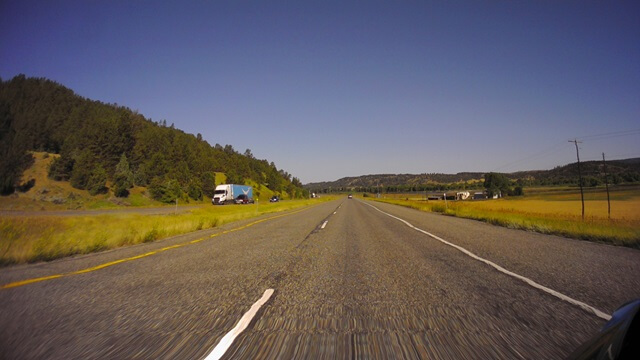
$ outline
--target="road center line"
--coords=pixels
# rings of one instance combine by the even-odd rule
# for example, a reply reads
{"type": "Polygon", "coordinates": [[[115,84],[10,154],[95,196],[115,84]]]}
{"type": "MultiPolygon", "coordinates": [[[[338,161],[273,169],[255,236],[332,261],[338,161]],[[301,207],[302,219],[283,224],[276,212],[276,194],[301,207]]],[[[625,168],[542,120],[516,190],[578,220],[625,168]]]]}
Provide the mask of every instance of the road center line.
{"type": "Polygon", "coordinates": [[[324,221],[324,222],[321,227],[321,229],[324,229],[328,222],[329,221],[324,221]]]}
{"type": "Polygon", "coordinates": [[[99,270],[122,263],[140,259],[173,249],[197,243],[207,239],[231,232],[242,230],[263,222],[291,215],[310,209],[312,207],[306,207],[302,209],[274,216],[258,220],[239,227],[220,232],[187,242],[165,247],[142,254],[105,263],[95,266],[75,271],[36,278],[27,279],[6,284],[0,286],[0,290],[18,287],[34,283],[60,278],[74,275],[78,275],[99,270]]]}
{"type": "Polygon", "coordinates": [[[221,358],[232,344],[236,337],[246,329],[258,311],[269,299],[274,294],[274,289],[267,289],[259,300],[255,303],[252,306],[248,312],[244,314],[240,320],[232,330],[224,336],[211,352],[206,356],[205,360],[217,360],[221,358]]]}
{"type": "Polygon", "coordinates": [[[510,271],[488,260],[478,256],[462,247],[454,244],[426,231],[418,228],[414,226],[405,220],[385,212],[373,205],[366,203],[365,204],[386,215],[399,221],[411,228],[417,231],[427,235],[437,240],[458,250],[472,258],[491,266],[497,270],[507,275],[511,276],[524,282],[533,287],[543,291],[571,304],[579,307],[589,313],[605,320],[610,320],[611,316],[591,306],[540,284],[528,278],[510,271]]]}

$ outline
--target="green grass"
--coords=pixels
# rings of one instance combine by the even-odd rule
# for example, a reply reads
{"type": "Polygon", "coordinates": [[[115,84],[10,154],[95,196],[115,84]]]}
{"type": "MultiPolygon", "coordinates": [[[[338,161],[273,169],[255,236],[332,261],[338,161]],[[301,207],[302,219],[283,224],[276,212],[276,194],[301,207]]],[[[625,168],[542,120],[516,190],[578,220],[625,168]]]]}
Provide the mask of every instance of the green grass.
{"type": "Polygon", "coordinates": [[[56,217],[52,216],[4,217],[0,220],[0,265],[6,265],[50,260],[78,254],[83,254],[135,244],[149,242],[199,230],[213,228],[232,222],[262,215],[300,208],[333,199],[327,196],[320,199],[298,200],[290,200],[277,203],[262,203],[242,206],[238,205],[218,206],[206,205],[185,213],[168,215],[147,215],[119,213],[95,216],[56,217]]]}
{"type": "MultiPolygon", "coordinates": [[[[598,213],[586,216],[583,222],[580,213],[580,200],[568,204],[566,198],[546,199],[546,206],[540,206],[541,200],[536,197],[531,200],[523,199],[505,200],[507,199],[474,202],[468,201],[448,202],[446,207],[444,201],[424,201],[396,199],[371,199],[377,201],[399,205],[429,212],[435,212],[458,217],[473,219],[505,227],[525,230],[623,246],[635,248],[640,248],[640,221],[639,217],[640,203],[637,196],[625,196],[626,201],[619,200],[615,205],[619,208],[625,209],[624,214],[617,218],[607,219],[606,214],[606,201],[603,209],[602,202],[597,202],[598,213]],[[566,211],[570,206],[572,211],[566,211]]],[[[594,200],[594,204],[586,203],[585,208],[596,204],[594,200]]]]}
{"type": "Polygon", "coordinates": [[[146,196],[141,192],[134,193],[133,191],[132,191],[127,199],[130,205],[130,206],[137,207],[144,207],[153,206],[157,204],[153,201],[153,200],[146,196]]]}
{"type": "Polygon", "coordinates": [[[226,174],[221,172],[215,172],[215,184],[225,184],[226,182],[226,174]]]}

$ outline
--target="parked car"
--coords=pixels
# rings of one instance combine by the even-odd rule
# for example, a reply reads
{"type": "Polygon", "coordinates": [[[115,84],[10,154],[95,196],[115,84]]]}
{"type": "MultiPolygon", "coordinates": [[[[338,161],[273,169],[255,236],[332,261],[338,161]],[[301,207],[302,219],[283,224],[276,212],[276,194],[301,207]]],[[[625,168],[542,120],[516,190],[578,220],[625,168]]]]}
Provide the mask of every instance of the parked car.
{"type": "Polygon", "coordinates": [[[274,195],[274,197],[273,195],[270,199],[270,202],[279,202],[280,198],[279,200],[279,197],[274,195]]]}
{"type": "Polygon", "coordinates": [[[247,195],[246,194],[242,194],[238,196],[237,196],[235,200],[235,203],[238,204],[247,204],[254,203],[254,200],[247,195]]]}

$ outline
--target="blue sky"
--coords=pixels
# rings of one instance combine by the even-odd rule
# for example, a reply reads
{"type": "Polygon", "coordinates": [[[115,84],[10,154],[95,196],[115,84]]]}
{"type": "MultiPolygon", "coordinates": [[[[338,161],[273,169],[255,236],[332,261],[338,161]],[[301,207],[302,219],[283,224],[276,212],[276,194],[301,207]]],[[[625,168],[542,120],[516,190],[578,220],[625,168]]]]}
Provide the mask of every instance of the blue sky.
{"type": "Polygon", "coordinates": [[[201,133],[210,144],[231,144],[238,152],[250,148],[256,157],[268,159],[306,183],[367,174],[481,171],[511,171],[549,168],[575,161],[575,147],[566,140],[583,137],[581,159],[598,159],[604,151],[608,158],[640,157],[640,2],[636,1],[406,1],[253,2],[249,1],[0,1],[0,75],[4,81],[18,74],[52,79],[89,98],[127,106],[156,121],[164,119],[189,133],[201,133]]]}

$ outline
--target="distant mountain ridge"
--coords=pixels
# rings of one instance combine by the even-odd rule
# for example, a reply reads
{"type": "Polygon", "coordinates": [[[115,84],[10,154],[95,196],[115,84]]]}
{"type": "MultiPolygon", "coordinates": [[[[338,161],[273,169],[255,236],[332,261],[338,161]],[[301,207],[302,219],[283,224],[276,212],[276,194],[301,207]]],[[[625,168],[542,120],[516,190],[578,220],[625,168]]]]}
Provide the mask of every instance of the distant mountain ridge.
{"type": "MultiPolygon", "coordinates": [[[[470,183],[483,181],[485,172],[461,172],[454,174],[431,173],[415,174],[376,174],[351,177],[346,177],[333,181],[309,183],[304,185],[306,189],[318,191],[326,189],[364,189],[375,188],[379,186],[390,187],[418,187],[422,188],[436,187],[440,184],[470,183]]],[[[521,171],[505,174],[509,179],[531,185],[578,184],[578,170],[577,162],[547,170],[539,170],[521,171]]],[[[607,172],[611,177],[611,182],[635,182],[640,181],[640,158],[629,158],[631,159],[611,160],[606,162],[607,172]]],[[[583,177],[592,182],[602,176],[604,169],[601,161],[589,161],[580,163],[583,177]]]]}

